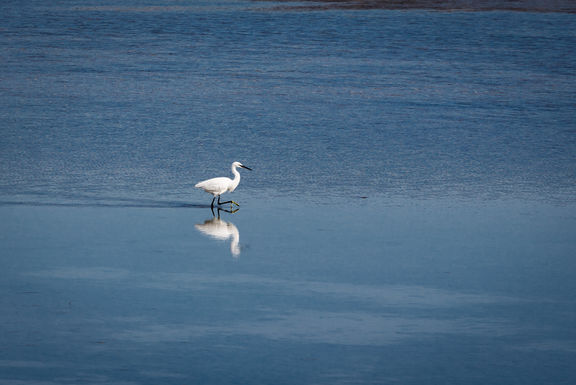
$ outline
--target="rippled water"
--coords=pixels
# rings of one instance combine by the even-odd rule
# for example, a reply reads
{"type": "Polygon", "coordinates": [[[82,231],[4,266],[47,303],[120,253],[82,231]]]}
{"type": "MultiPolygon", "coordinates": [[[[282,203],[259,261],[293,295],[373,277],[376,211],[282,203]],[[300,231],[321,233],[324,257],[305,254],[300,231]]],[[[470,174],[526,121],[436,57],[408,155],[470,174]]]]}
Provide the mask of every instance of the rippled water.
{"type": "Polygon", "coordinates": [[[0,7],[0,254],[0,277],[0,383],[189,384],[488,384],[572,384],[576,378],[573,364],[576,352],[574,285],[576,240],[575,15],[560,13],[504,12],[445,12],[381,10],[304,10],[273,2],[215,1],[94,2],[4,2],[0,7]],[[202,179],[229,174],[230,163],[236,159],[251,167],[231,197],[242,205],[236,213],[209,210],[210,196],[192,187],[202,179]]]}
{"type": "Polygon", "coordinates": [[[26,194],[34,201],[47,197],[58,200],[65,194],[172,196],[191,200],[190,189],[196,181],[225,171],[237,158],[259,170],[244,188],[277,194],[370,195],[377,193],[420,196],[459,194],[490,197],[504,195],[573,196],[575,140],[574,127],[574,18],[568,14],[381,12],[278,12],[253,10],[250,3],[224,2],[201,6],[169,5],[163,6],[130,5],[81,6],[71,1],[49,6],[5,7],[2,36],[2,155],[1,192],[3,197],[26,194]]]}

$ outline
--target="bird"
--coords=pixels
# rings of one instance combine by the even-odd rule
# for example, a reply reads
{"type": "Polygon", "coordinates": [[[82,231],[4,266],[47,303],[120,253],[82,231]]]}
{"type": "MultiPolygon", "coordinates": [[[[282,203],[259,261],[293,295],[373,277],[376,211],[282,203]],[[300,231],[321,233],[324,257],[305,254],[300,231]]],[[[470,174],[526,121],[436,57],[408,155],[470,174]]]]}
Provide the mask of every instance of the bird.
{"type": "Polygon", "coordinates": [[[231,170],[234,175],[234,180],[227,177],[220,177],[212,178],[198,183],[194,186],[203,190],[213,195],[213,199],[211,203],[211,209],[213,209],[216,197],[218,197],[217,205],[230,203],[238,206],[240,205],[232,200],[224,202],[220,202],[220,195],[226,192],[233,192],[237,187],[240,181],[240,174],[237,169],[239,167],[252,171],[252,169],[236,161],[232,163],[231,170]]]}

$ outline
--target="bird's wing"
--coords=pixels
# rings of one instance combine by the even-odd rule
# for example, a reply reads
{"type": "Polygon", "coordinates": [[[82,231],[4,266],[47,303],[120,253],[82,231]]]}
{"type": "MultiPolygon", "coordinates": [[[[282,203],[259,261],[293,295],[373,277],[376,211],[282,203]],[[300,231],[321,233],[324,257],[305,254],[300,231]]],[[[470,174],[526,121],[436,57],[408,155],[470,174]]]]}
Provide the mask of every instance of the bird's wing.
{"type": "Polygon", "coordinates": [[[206,191],[211,192],[223,192],[227,189],[230,182],[230,179],[226,177],[219,177],[210,179],[200,182],[195,185],[196,188],[200,188],[206,191]]]}

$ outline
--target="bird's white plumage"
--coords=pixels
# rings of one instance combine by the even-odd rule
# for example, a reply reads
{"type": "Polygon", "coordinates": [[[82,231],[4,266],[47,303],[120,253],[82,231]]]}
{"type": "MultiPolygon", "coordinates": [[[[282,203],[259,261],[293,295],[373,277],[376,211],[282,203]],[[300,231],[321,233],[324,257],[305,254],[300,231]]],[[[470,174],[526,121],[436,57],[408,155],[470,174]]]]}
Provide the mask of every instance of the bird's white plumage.
{"type": "MultiPolygon", "coordinates": [[[[233,192],[237,187],[240,182],[241,177],[237,169],[239,167],[244,168],[252,170],[239,162],[232,162],[231,170],[234,175],[234,180],[227,177],[218,177],[199,182],[194,186],[203,190],[208,193],[212,194],[214,198],[218,197],[222,194],[226,192],[233,192]]],[[[214,199],[212,200],[212,207],[214,203],[214,199]]],[[[234,204],[236,202],[230,201],[234,204]]]]}
{"type": "Polygon", "coordinates": [[[232,191],[235,189],[230,187],[233,185],[233,180],[229,178],[225,177],[218,177],[214,178],[200,182],[195,185],[196,188],[200,188],[207,192],[212,194],[216,196],[228,191],[232,191]]]}

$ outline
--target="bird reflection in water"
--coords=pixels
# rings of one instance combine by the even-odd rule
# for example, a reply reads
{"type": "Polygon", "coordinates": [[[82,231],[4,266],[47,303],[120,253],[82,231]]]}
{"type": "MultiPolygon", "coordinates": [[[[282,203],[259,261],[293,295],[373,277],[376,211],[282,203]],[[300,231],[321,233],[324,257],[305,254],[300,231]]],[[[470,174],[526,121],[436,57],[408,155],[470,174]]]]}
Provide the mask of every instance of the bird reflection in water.
{"type": "Polygon", "coordinates": [[[230,250],[233,257],[237,259],[240,253],[239,238],[239,230],[233,223],[225,221],[220,218],[220,211],[224,211],[230,213],[234,213],[239,210],[226,210],[218,208],[217,210],[218,214],[212,218],[207,220],[201,224],[196,224],[195,227],[202,233],[214,239],[225,241],[229,239],[231,240],[230,245],[230,250]]]}

